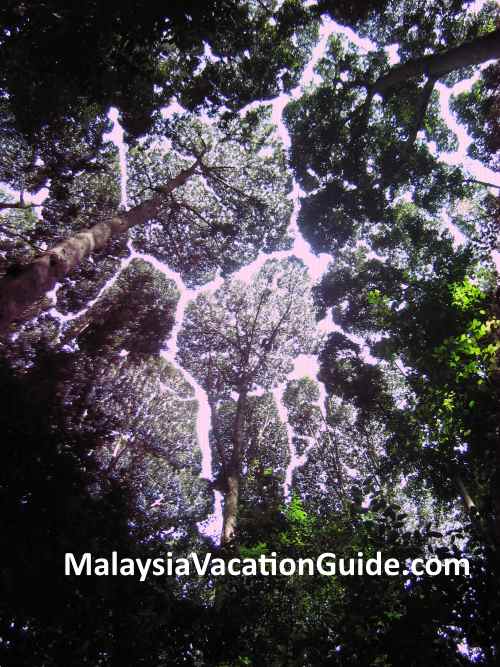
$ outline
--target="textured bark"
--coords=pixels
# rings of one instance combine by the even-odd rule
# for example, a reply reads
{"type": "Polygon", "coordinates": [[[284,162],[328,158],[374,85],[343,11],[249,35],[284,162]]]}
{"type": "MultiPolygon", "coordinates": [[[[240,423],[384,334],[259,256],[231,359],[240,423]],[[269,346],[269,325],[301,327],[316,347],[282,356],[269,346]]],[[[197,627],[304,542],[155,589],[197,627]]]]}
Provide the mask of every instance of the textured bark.
{"type": "Polygon", "coordinates": [[[4,333],[12,321],[20,319],[27,308],[39,299],[80,264],[83,260],[94,252],[104,249],[112,238],[126,232],[132,227],[143,224],[156,215],[164,201],[164,196],[185,183],[193,174],[199,163],[197,160],[191,167],[182,171],[162,187],[153,197],[128,211],[117,215],[108,222],[101,222],[64,240],[14,274],[7,274],[0,282],[0,333],[4,333]]]}
{"type": "Polygon", "coordinates": [[[241,472],[241,460],[243,452],[243,447],[242,432],[244,423],[247,393],[247,389],[240,391],[237,403],[235,419],[233,429],[233,448],[226,476],[226,489],[224,495],[223,522],[221,541],[222,546],[229,544],[234,538],[237,525],[239,497],[239,491],[241,472]]]}
{"type": "Polygon", "coordinates": [[[221,539],[221,544],[226,545],[230,543],[234,537],[237,524],[237,520],[239,497],[239,491],[240,475],[236,470],[233,474],[228,474],[226,480],[226,491],[224,497],[223,524],[221,539]]]}
{"type": "Polygon", "coordinates": [[[424,75],[435,80],[439,79],[451,72],[467,66],[480,64],[488,60],[500,58],[500,30],[495,31],[442,53],[425,56],[407,62],[401,65],[393,67],[387,74],[379,78],[370,88],[370,93],[383,95],[390,89],[409,79],[424,75]]]}

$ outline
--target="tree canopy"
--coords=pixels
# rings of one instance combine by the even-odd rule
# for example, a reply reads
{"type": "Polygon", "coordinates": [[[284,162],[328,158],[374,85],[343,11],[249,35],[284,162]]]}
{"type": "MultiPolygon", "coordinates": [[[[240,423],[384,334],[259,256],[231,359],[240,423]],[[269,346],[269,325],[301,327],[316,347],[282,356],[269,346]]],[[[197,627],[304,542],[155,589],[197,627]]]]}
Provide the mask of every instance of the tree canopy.
{"type": "Polygon", "coordinates": [[[184,665],[216,667],[496,665],[498,661],[500,548],[499,350],[498,215],[499,12],[495,2],[376,0],[367,3],[242,0],[182,2],[6,1],[0,10],[0,293],[1,459],[0,661],[1,665],[134,667],[184,665]],[[403,565],[395,574],[355,575],[359,563],[380,557],[403,565]],[[470,569],[419,573],[411,567],[419,560],[440,565],[453,558],[470,569]],[[324,553],[338,568],[330,576],[307,570],[324,553]],[[281,562],[293,572],[254,573],[257,562],[281,562]],[[198,575],[192,564],[210,559],[219,565],[198,575]],[[238,559],[247,569],[235,575],[230,569],[238,559]],[[69,553],[78,567],[66,573],[69,553]]]}

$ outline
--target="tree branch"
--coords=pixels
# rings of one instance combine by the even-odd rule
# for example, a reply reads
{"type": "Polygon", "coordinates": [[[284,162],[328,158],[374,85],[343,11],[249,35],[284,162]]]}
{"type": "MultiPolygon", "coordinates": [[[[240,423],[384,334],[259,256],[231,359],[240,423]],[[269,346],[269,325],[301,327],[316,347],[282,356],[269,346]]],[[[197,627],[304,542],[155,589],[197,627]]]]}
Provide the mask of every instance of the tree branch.
{"type": "Polygon", "coordinates": [[[475,179],[469,178],[464,180],[465,183],[472,183],[484,185],[484,186],[493,188],[500,189],[500,185],[495,184],[475,179]]]}
{"type": "Polygon", "coordinates": [[[2,224],[0,224],[0,229],[3,233],[12,238],[18,238],[22,240],[29,245],[38,252],[44,252],[41,248],[34,244],[26,237],[19,233],[14,231],[7,228],[2,224]]]}
{"type": "Polygon", "coordinates": [[[25,210],[30,209],[36,207],[42,206],[42,204],[26,203],[22,201],[13,203],[5,202],[0,202],[0,210],[7,209],[12,209],[25,210]]]}
{"type": "Polygon", "coordinates": [[[119,212],[108,222],[99,222],[89,229],[76,233],[45,252],[23,268],[22,272],[14,276],[6,276],[0,282],[0,332],[5,331],[11,322],[23,316],[28,307],[39,299],[81,263],[87,257],[97,251],[104,249],[112,238],[125,233],[131,228],[145,223],[158,215],[163,203],[163,196],[168,195],[175,189],[183,185],[195,172],[199,164],[199,159],[170,180],[160,189],[158,194],[125,212],[119,212]]]}
{"type": "Polygon", "coordinates": [[[406,160],[408,153],[415,142],[418,133],[423,123],[434,87],[436,79],[432,77],[429,77],[423,89],[418,101],[418,106],[416,111],[414,123],[407,139],[403,151],[403,160],[406,160]]]}
{"type": "Polygon", "coordinates": [[[438,80],[453,71],[472,65],[477,65],[488,60],[500,57],[500,28],[494,31],[441,53],[433,54],[414,59],[393,67],[384,75],[380,76],[373,85],[373,92],[384,96],[392,89],[410,79],[426,75],[430,78],[438,80]]]}

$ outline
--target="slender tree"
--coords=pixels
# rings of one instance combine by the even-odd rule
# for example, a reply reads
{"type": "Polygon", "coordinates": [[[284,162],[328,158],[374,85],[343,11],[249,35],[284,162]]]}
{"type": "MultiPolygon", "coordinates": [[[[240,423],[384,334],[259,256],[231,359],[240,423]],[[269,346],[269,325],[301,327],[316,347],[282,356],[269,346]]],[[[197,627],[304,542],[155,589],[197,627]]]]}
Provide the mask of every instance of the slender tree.
{"type": "Polygon", "coordinates": [[[235,280],[209,296],[200,296],[188,310],[180,337],[181,344],[180,359],[182,364],[192,372],[207,392],[212,410],[212,437],[221,468],[221,487],[224,497],[223,525],[221,543],[228,544],[235,538],[238,516],[243,459],[248,449],[249,394],[258,387],[269,389],[285,379],[287,373],[292,370],[292,359],[299,354],[310,350],[313,343],[314,328],[307,276],[304,268],[298,261],[280,262],[268,260],[248,285],[235,280]],[[221,403],[232,397],[233,403],[229,425],[221,426],[221,403]]]}
{"type": "Polygon", "coordinates": [[[423,15],[423,8],[418,6],[418,21],[412,13],[408,23],[396,9],[393,17],[387,16],[381,27],[374,19],[365,23],[366,34],[375,40],[374,51],[363,53],[345,38],[332,35],[325,55],[316,68],[319,82],[305,90],[303,96],[287,105],[285,116],[291,135],[291,164],[306,194],[298,222],[306,237],[318,251],[325,252],[344,245],[362,232],[363,226],[387,220],[388,204],[403,194],[432,211],[464,195],[464,177],[458,168],[451,168],[439,161],[439,152],[452,150],[457,142],[441,118],[435,86],[437,81],[456,82],[470,73],[473,66],[498,57],[499,31],[494,29],[494,14],[487,12],[468,25],[461,10],[441,7],[435,10],[442,24],[442,35],[438,37],[423,15]],[[390,66],[384,49],[396,35],[402,63],[390,66]],[[429,142],[435,142],[436,152],[429,151],[429,142]],[[404,23],[408,34],[404,33],[400,23],[404,23]]]}
{"type": "Polygon", "coordinates": [[[78,267],[88,256],[106,249],[114,237],[122,236],[135,227],[142,227],[147,236],[155,226],[161,228],[162,242],[155,252],[188,275],[193,282],[207,277],[208,270],[214,272],[216,263],[222,252],[232,250],[233,256],[225,259],[227,269],[233,269],[254,257],[262,246],[269,251],[283,246],[290,204],[285,199],[288,180],[284,172],[283,157],[278,145],[271,143],[272,157],[261,157],[259,153],[265,144],[270,128],[261,128],[242,145],[238,135],[244,132],[235,120],[223,131],[205,126],[198,121],[182,117],[164,129],[171,137],[177,152],[173,155],[165,155],[165,149],[153,151],[148,159],[153,161],[151,173],[147,170],[150,165],[133,157],[134,165],[142,176],[136,180],[133,195],[137,203],[127,211],[111,210],[108,218],[87,229],[78,231],[25,265],[8,271],[1,284],[0,311],[0,326],[3,331],[31,305],[78,267]],[[268,222],[269,216],[273,216],[273,227],[268,222]]]}

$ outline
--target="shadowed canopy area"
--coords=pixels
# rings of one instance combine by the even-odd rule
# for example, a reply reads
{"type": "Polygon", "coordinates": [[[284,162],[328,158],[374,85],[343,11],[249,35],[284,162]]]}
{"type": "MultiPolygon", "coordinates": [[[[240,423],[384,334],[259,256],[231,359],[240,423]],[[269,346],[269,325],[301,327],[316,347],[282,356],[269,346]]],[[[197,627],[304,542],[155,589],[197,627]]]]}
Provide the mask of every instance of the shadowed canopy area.
{"type": "Polygon", "coordinates": [[[498,230],[498,113],[499,12],[495,2],[376,0],[364,3],[292,0],[219,0],[158,3],[39,0],[5,1],[0,9],[0,511],[0,665],[42,667],[401,667],[492,665],[498,664],[500,547],[499,351],[498,230]],[[355,574],[369,559],[394,560],[399,569],[373,576],[355,574]],[[317,570],[322,553],[337,566],[335,573],[317,570]],[[422,558],[427,574],[411,569],[422,558]]]}

